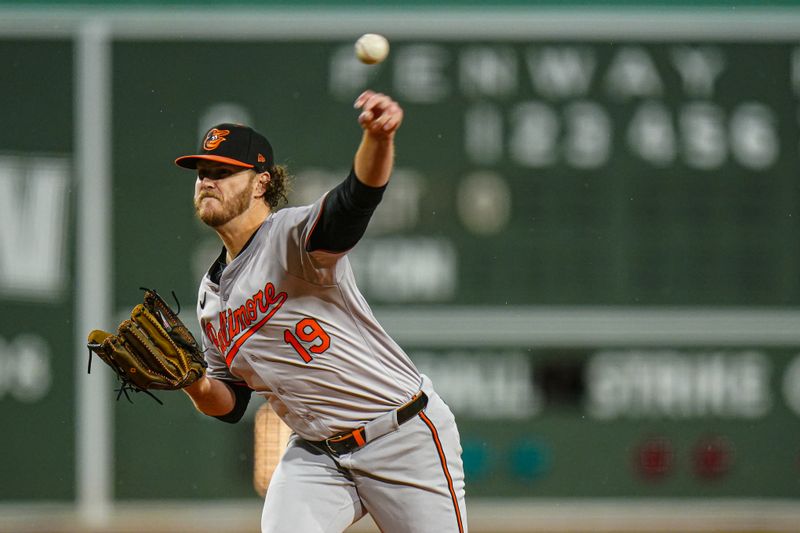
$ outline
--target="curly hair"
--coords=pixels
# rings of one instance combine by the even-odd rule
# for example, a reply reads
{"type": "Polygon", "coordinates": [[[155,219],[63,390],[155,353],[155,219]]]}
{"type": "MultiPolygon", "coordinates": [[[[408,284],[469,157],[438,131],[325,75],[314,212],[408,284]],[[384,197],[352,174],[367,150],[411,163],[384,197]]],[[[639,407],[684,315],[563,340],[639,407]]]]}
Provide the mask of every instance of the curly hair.
{"type": "Polygon", "coordinates": [[[290,191],[290,183],[292,178],[286,166],[276,164],[266,169],[270,175],[270,179],[263,197],[265,201],[273,211],[283,203],[288,203],[287,197],[290,191]]]}

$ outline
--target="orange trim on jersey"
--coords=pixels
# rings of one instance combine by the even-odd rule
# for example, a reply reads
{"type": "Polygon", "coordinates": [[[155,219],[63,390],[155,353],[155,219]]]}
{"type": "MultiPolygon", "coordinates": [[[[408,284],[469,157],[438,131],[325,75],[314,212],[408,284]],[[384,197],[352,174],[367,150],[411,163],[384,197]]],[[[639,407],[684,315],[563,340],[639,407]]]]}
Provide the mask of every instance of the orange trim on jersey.
{"type": "Polygon", "coordinates": [[[440,461],[448,484],[448,488],[453,502],[458,526],[458,531],[462,533],[464,532],[460,510],[452,479],[447,466],[447,463],[443,448],[436,429],[430,419],[426,416],[424,412],[420,412],[419,415],[430,430],[439,455],[440,461]]]}
{"type": "Polygon", "coordinates": [[[281,293],[282,298],[276,301],[273,308],[263,318],[253,325],[242,335],[237,339],[228,352],[226,356],[226,364],[230,367],[231,364],[234,358],[245,341],[259,329],[270,320],[287,299],[286,293],[281,293]]]}

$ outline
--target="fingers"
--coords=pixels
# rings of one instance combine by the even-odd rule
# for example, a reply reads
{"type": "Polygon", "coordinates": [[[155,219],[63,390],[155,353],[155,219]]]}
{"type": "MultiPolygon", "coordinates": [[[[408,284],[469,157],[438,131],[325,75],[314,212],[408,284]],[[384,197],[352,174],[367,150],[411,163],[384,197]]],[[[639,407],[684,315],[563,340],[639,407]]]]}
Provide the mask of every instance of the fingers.
{"type": "Polygon", "coordinates": [[[378,94],[370,90],[366,90],[360,94],[356,99],[354,103],[354,108],[358,109],[362,107],[367,100],[372,96],[378,94]]]}
{"type": "Polygon", "coordinates": [[[106,338],[112,336],[112,333],[107,332],[100,330],[92,330],[88,336],[87,343],[92,345],[97,346],[101,345],[106,338]]]}
{"type": "Polygon", "coordinates": [[[177,353],[177,348],[169,335],[165,330],[163,325],[156,316],[142,304],[138,304],[134,309],[132,313],[130,323],[136,327],[127,328],[137,334],[137,330],[144,332],[142,336],[146,337],[150,344],[156,346],[160,352],[166,355],[173,355],[177,353]]]}
{"type": "Polygon", "coordinates": [[[361,110],[358,120],[363,129],[377,135],[389,135],[395,132],[401,124],[403,119],[403,111],[399,104],[389,96],[382,93],[377,93],[370,90],[366,90],[354,101],[354,107],[361,110]]]}

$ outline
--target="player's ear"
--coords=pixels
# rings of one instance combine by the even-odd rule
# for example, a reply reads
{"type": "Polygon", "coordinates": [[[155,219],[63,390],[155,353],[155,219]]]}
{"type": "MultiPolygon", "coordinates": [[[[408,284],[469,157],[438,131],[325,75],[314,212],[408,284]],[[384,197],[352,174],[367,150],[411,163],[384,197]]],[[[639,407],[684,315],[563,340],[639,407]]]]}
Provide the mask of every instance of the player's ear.
{"type": "Polygon", "coordinates": [[[257,174],[257,187],[255,193],[256,197],[262,197],[266,192],[269,184],[271,180],[271,176],[269,172],[266,171],[261,173],[257,174]]]}

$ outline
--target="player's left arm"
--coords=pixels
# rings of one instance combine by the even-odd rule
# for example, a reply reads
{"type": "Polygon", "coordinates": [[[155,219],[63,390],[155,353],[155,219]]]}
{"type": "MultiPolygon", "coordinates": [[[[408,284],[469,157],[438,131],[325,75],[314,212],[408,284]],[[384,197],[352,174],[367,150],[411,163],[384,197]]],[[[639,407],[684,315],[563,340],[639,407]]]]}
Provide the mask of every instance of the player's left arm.
{"type": "Polygon", "coordinates": [[[307,241],[306,248],[309,252],[318,250],[339,253],[347,251],[354,246],[363,235],[375,209],[380,202],[392,172],[394,163],[394,137],[403,120],[403,110],[390,96],[365,90],[356,100],[354,106],[361,110],[358,119],[362,129],[362,138],[354,159],[353,168],[349,176],[326,195],[320,215],[307,241]]]}

